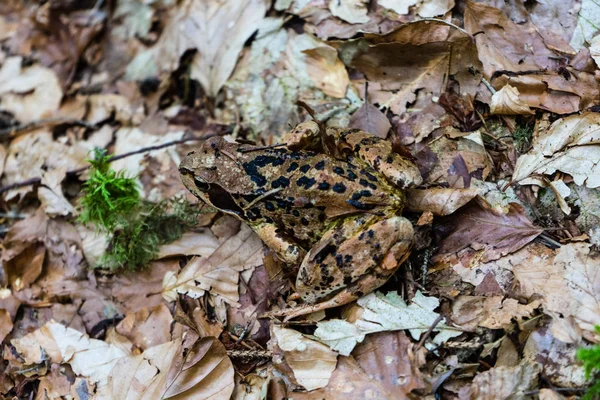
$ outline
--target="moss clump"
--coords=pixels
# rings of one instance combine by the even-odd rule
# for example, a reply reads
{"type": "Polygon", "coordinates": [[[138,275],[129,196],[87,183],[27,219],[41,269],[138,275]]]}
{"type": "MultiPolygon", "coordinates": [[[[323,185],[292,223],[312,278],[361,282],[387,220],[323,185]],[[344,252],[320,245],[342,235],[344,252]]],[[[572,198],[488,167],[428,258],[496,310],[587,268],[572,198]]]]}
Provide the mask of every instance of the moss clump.
{"type": "Polygon", "coordinates": [[[91,167],[90,179],[84,183],[83,196],[80,200],[81,213],[78,219],[85,225],[93,224],[98,231],[112,235],[106,252],[102,258],[99,267],[113,271],[122,269],[133,270],[146,265],[155,258],[160,246],[180,238],[183,232],[196,224],[198,212],[190,203],[181,198],[166,199],[156,204],[140,199],[138,184],[134,178],[125,176],[124,171],[115,171],[110,168],[110,157],[103,151],[96,148],[94,160],[89,160],[91,167]]]}
{"type": "Polygon", "coordinates": [[[527,152],[531,144],[533,136],[533,130],[530,126],[525,126],[519,125],[515,130],[513,134],[513,138],[515,147],[519,153],[523,153],[527,152]]]}
{"type": "MultiPolygon", "coordinates": [[[[600,345],[595,345],[588,348],[580,348],[577,352],[577,358],[583,362],[587,380],[595,375],[597,376],[600,371],[600,345]]],[[[586,393],[582,398],[584,400],[590,400],[600,398],[600,380],[596,380],[590,387],[586,393]]],[[[596,332],[600,334],[600,326],[595,326],[596,332]]]]}

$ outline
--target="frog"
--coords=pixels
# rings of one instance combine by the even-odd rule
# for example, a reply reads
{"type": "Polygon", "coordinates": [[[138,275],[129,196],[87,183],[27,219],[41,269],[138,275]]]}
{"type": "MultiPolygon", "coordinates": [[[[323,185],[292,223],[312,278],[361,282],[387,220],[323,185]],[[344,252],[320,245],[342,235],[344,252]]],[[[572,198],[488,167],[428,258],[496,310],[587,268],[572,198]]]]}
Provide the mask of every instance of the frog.
{"type": "Polygon", "coordinates": [[[217,136],[207,139],[198,149],[187,154],[178,166],[182,182],[191,193],[203,202],[246,223],[285,265],[296,271],[295,288],[304,305],[281,312],[287,319],[347,304],[380,287],[392,276],[409,255],[414,235],[413,225],[402,213],[406,200],[405,190],[421,185],[422,179],[416,164],[395,152],[390,142],[362,130],[325,127],[313,120],[300,124],[282,137],[282,143],[277,146],[260,146],[233,141],[217,136]]]}

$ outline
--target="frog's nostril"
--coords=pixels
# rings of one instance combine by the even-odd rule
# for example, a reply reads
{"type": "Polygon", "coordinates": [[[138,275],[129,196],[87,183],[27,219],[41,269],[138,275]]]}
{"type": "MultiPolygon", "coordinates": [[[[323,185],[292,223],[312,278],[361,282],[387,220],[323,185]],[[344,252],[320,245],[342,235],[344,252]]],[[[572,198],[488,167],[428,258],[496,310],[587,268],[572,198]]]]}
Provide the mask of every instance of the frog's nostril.
{"type": "Polygon", "coordinates": [[[184,167],[180,167],[179,170],[180,174],[183,175],[187,175],[192,173],[192,171],[184,167]]]}
{"type": "Polygon", "coordinates": [[[194,154],[195,154],[195,151],[191,151],[187,153],[187,156],[194,154]]]}

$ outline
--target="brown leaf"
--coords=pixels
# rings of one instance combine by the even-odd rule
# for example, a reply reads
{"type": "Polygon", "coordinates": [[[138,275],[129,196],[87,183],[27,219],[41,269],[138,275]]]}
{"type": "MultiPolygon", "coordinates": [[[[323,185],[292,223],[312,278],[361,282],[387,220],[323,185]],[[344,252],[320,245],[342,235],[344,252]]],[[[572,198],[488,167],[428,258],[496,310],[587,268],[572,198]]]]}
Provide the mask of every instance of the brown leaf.
{"type": "Polygon", "coordinates": [[[363,130],[381,138],[386,138],[391,127],[391,125],[387,117],[375,106],[365,101],[361,107],[351,116],[349,127],[351,128],[363,130]]]}
{"type": "Polygon", "coordinates": [[[312,49],[308,49],[303,51],[306,56],[306,65],[307,71],[315,86],[331,97],[338,98],[344,98],[349,84],[349,79],[348,74],[344,65],[338,58],[337,51],[330,46],[323,45],[312,49]]]}
{"type": "Polygon", "coordinates": [[[229,400],[234,388],[234,369],[223,344],[213,337],[207,337],[197,341],[184,357],[181,348],[167,373],[166,389],[161,398],[168,399],[193,399],[229,400]]]}
{"type": "Polygon", "coordinates": [[[450,215],[473,199],[479,192],[475,189],[453,189],[433,188],[431,189],[407,189],[407,196],[406,209],[412,212],[430,212],[439,216],[445,216],[450,215]]]}
{"type": "Polygon", "coordinates": [[[516,396],[516,398],[521,398],[525,396],[524,392],[537,388],[541,365],[537,363],[521,362],[518,366],[512,367],[497,367],[476,375],[471,386],[472,388],[472,399],[498,400],[510,398],[512,396],[516,396]]]}
{"type": "Polygon", "coordinates": [[[126,337],[135,345],[142,350],[165,343],[171,340],[170,329],[173,319],[169,310],[163,303],[159,305],[151,308],[144,308],[134,313],[130,313],[117,325],[116,329],[117,333],[126,337]]]}
{"type": "Polygon", "coordinates": [[[425,383],[419,369],[419,362],[413,351],[415,347],[403,331],[383,332],[367,336],[365,340],[354,349],[352,354],[364,372],[375,380],[381,387],[385,388],[390,397],[398,399],[407,398],[412,390],[425,388],[425,383]]]}
{"type": "Polygon", "coordinates": [[[481,251],[483,261],[494,260],[520,249],[544,231],[532,224],[525,214],[523,207],[516,203],[510,203],[509,210],[507,214],[494,210],[482,197],[448,218],[447,223],[454,225],[454,230],[441,243],[437,258],[447,254],[455,253],[469,247],[477,251],[481,251]]]}
{"type": "Polygon", "coordinates": [[[531,317],[536,309],[540,307],[541,302],[536,300],[526,305],[520,304],[517,300],[511,299],[506,299],[502,296],[487,297],[479,296],[460,296],[455,299],[452,309],[452,320],[466,330],[473,331],[479,326],[491,329],[503,329],[507,331],[512,327],[512,318],[518,321],[522,318],[526,318],[531,317]]]}
{"type": "Polygon", "coordinates": [[[528,104],[524,103],[519,97],[520,94],[518,89],[509,85],[507,85],[492,95],[490,106],[490,111],[492,114],[511,115],[530,115],[535,113],[530,108],[528,104]]]}
{"type": "Polygon", "coordinates": [[[11,332],[13,328],[13,324],[10,313],[6,310],[4,309],[0,309],[0,342],[3,342],[5,337],[11,332]]]}

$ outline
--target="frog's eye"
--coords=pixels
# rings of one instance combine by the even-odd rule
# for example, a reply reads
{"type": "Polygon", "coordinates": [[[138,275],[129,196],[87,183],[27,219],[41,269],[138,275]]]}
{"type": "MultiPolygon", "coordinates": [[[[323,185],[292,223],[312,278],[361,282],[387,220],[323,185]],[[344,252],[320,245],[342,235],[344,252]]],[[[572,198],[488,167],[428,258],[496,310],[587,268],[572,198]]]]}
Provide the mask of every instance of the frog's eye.
{"type": "Polygon", "coordinates": [[[195,178],[194,176],[194,182],[197,188],[200,190],[204,192],[208,192],[210,189],[210,185],[200,177],[196,176],[195,178]]]}

